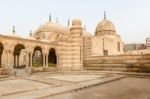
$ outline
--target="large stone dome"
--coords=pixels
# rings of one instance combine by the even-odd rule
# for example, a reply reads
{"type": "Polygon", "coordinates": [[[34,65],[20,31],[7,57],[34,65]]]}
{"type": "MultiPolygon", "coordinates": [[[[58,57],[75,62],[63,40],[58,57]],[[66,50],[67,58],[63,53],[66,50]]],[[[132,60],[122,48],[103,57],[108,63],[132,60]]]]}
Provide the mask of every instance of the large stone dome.
{"type": "Polygon", "coordinates": [[[48,22],[47,22],[39,27],[36,32],[37,33],[41,32],[45,32],[58,33],[64,33],[62,34],[66,33],[69,33],[70,31],[69,27],[65,26],[62,25],[58,23],[54,23],[50,21],[48,22]]]}
{"type": "Polygon", "coordinates": [[[96,28],[95,34],[96,36],[101,35],[112,35],[116,34],[116,32],[115,27],[113,23],[107,19],[106,18],[105,16],[104,19],[100,22],[98,24],[96,28]]]}

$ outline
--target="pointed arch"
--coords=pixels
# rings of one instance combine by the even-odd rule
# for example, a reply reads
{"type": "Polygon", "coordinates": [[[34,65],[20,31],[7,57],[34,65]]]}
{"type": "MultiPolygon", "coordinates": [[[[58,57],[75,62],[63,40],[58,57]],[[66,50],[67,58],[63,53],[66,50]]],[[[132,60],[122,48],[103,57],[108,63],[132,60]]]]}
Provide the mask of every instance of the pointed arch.
{"type": "Polygon", "coordinates": [[[56,65],[57,63],[57,59],[56,52],[54,48],[51,48],[49,51],[48,59],[48,63],[51,64],[56,65]]]}
{"type": "Polygon", "coordinates": [[[35,46],[33,53],[32,59],[32,63],[34,67],[37,67],[42,66],[43,62],[43,58],[42,49],[40,46],[35,46]]]}
{"type": "Polygon", "coordinates": [[[14,68],[23,68],[21,67],[25,68],[25,64],[24,66],[20,66],[19,63],[19,59],[20,61],[19,57],[22,50],[26,48],[25,47],[23,44],[17,44],[14,48],[14,54],[13,52],[14,56],[14,68]]]}

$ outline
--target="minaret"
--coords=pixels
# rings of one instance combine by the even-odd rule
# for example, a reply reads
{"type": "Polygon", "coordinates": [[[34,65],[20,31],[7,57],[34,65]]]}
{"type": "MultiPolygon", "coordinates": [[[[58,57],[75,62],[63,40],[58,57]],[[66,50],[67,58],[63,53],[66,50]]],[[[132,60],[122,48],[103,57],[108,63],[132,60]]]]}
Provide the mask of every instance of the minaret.
{"type": "Polygon", "coordinates": [[[71,51],[72,55],[71,58],[72,56],[72,60],[71,60],[73,64],[72,65],[72,69],[75,70],[83,70],[83,36],[82,38],[83,31],[82,24],[80,20],[76,19],[72,21],[72,25],[70,29],[71,34],[72,38],[72,44],[71,42],[72,47],[70,47],[74,50],[71,51]]]}
{"type": "Polygon", "coordinates": [[[30,28],[30,37],[32,37],[32,30],[30,28]]]}
{"type": "Polygon", "coordinates": [[[49,16],[49,21],[51,21],[51,12],[49,16]]]}
{"type": "Polygon", "coordinates": [[[70,19],[68,19],[68,26],[70,26],[70,19]]]}
{"type": "Polygon", "coordinates": [[[15,33],[15,26],[13,24],[13,30],[12,31],[14,35],[15,33]]]}
{"type": "Polygon", "coordinates": [[[106,19],[106,12],[104,10],[104,19],[106,19]]]}

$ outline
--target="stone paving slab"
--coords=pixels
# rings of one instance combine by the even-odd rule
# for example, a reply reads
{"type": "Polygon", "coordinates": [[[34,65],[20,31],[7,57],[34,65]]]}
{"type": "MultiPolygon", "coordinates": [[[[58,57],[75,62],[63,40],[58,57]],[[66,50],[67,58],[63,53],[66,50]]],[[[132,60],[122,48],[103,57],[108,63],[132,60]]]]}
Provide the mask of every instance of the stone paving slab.
{"type": "Polygon", "coordinates": [[[150,73],[136,72],[129,72],[115,71],[102,71],[104,70],[99,71],[93,70],[95,71],[89,70],[85,70],[81,71],[58,71],[58,73],[67,74],[93,74],[91,75],[96,74],[104,74],[105,73],[107,75],[112,74],[116,74],[127,75],[131,75],[144,76],[150,76],[150,73]]]}
{"type": "Polygon", "coordinates": [[[66,93],[53,96],[45,98],[43,99],[150,99],[150,77],[137,77],[132,76],[122,79],[118,80],[108,83],[101,85],[97,85],[99,86],[89,88],[82,90],[71,92],[66,93]]]}
{"type": "MultiPolygon", "coordinates": [[[[36,81],[45,83],[49,84],[58,85],[73,84],[73,82],[69,82],[64,80],[54,79],[48,77],[52,76],[54,75],[48,75],[50,74],[44,75],[46,74],[42,75],[43,74],[39,75],[33,75],[30,77],[25,77],[25,79],[33,80],[36,81]]],[[[56,75],[56,74],[55,73],[55,75],[56,75]]],[[[58,75],[58,74],[57,73],[57,75],[58,75]]],[[[59,75],[60,75],[60,74],[59,73],[59,75]]]]}
{"type": "Polygon", "coordinates": [[[81,82],[85,81],[92,80],[100,78],[105,77],[104,75],[56,75],[52,76],[48,76],[45,78],[49,78],[61,80],[72,82],[81,82]]]}
{"type": "Polygon", "coordinates": [[[61,86],[59,87],[55,87],[43,89],[32,91],[30,92],[20,93],[12,95],[4,96],[0,97],[2,99],[36,99],[34,98],[38,99],[42,99],[50,96],[56,95],[62,93],[68,92],[76,90],[78,90],[89,87],[99,84],[103,84],[108,82],[120,79],[126,77],[124,76],[119,75],[117,76],[113,76],[102,79],[104,80],[100,79],[97,79],[88,81],[75,84],[61,86]]]}
{"type": "Polygon", "coordinates": [[[44,88],[51,87],[51,85],[41,83],[28,80],[22,79],[16,79],[12,80],[8,80],[0,81],[0,97],[1,95],[5,95],[12,94],[22,92],[33,90],[36,90],[44,88]]]}

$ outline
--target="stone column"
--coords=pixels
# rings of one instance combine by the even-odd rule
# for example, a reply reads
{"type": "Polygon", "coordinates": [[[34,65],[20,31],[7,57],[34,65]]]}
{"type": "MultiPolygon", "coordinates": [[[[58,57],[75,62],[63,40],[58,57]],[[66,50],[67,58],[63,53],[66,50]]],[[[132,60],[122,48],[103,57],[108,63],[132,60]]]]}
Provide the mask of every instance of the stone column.
{"type": "Polygon", "coordinates": [[[17,55],[17,67],[19,67],[19,56],[21,55],[17,55]]]}
{"type": "Polygon", "coordinates": [[[9,59],[10,61],[9,56],[9,50],[6,50],[7,60],[7,64],[6,62],[7,66],[9,66],[9,59]]]}
{"type": "Polygon", "coordinates": [[[32,57],[33,53],[31,51],[30,53],[30,67],[32,67],[32,57]]]}
{"type": "Polygon", "coordinates": [[[48,54],[46,54],[46,67],[48,67],[48,54]]]}
{"type": "Polygon", "coordinates": [[[18,58],[17,60],[17,55],[15,55],[15,67],[17,67],[17,62],[18,58]]]}
{"type": "Polygon", "coordinates": [[[29,65],[29,54],[30,53],[26,52],[26,67],[30,66],[29,65]]]}
{"type": "Polygon", "coordinates": [[[43,54],[43,67],[45,67],[45,54],[43,54]]]}

